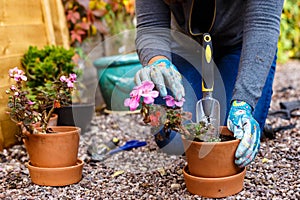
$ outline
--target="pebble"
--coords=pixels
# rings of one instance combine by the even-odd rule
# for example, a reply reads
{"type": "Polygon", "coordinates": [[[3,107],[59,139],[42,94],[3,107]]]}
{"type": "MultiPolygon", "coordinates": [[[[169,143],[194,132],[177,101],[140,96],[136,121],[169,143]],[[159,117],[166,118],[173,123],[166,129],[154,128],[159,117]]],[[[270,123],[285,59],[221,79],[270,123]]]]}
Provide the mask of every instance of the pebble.
{"type": "Polygon", "coordinates": [[[171,184],[171,189],[175,189],[176,190],[180,188],[182,186],[179,184],[171,184]]]}

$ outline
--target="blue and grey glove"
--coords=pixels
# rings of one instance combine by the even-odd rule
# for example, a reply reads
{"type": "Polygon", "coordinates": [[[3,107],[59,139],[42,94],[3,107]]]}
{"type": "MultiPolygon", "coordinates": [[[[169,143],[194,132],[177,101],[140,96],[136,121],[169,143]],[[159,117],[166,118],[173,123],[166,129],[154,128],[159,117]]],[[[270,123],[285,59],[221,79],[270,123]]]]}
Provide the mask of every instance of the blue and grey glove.
{"type": "Polygon", "coordinates": [[[252,109],[250,105],[243,101],[234,100],[232,103],[227,121],[228,129],[234,133],[234,137],[241,140],[235,154],[235,159],[236,157],[235,163],[240,167],[244,167],[250,163],[254,159],[258,152],[260,146],[260,142],[261,130],[257,121],[253,118],[252,113],[252,109]]]}
{"type": "Polygon", "coordinates": [[[155,85],[161,96],[164,97],[167,95],[167,88],[171,91],[175,99],[179,101],[183,98],[185,94],[183,85],[182,84],[182,78],[176,67],[167,59],[158,59],[158,60],[154,62],[150,65],[144,67],[137,72],[135,76],[135,81],[136,85],[140,85],[142,81],[152,81],[155,85]]]}

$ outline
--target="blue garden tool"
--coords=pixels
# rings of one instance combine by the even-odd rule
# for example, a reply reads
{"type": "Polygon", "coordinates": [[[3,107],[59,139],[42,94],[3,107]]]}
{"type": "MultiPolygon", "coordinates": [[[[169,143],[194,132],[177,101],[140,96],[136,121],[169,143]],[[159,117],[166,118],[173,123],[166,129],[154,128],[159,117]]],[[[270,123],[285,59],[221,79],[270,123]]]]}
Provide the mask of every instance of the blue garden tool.
{"type": "Polygon", "coordinates": [[[130,149],[141,147],[146,145],[147,143],[145,141],[131,140],[129,141],[127,141],[124,145],[110,151],[107,153],[111,155],[117,153],[121,151],[128,150],[132,150],[130,149]]]}
{"type": "Polygon", "coordinates": [[[91,159],[92,161],[96,162],[103,161],[112,155],[119,152],[127,150],[126,151],[136,148],[141,147],[146,145],[147,143],[145,141],[133,140],[129,140],[131,141],[127,141],[124,145],[117,148],[111,150],[105,154],[100,155],[98,154],[94,154],[91,159]]]}

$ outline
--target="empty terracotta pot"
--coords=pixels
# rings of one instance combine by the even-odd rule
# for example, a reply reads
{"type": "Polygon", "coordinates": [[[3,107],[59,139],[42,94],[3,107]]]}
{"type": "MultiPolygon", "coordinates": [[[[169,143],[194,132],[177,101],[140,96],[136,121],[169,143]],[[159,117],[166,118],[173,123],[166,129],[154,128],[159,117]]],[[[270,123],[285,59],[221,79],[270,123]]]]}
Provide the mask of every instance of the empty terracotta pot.
{"type": "Polygon", "coordinates": [[[239,192],[243,189],[243,185],[244,179],[246,173],[246,169],[244,168],[238,173],[234,175],[230,176],[223,177],[217,178],[211,178],[199,177],[191,175],[189,172],[188,166],[184,166],[183,173],[186,186],[187,189],[190,193],[198,195],[202,197],[215,198],[220,198],[230,196],[235,194],[239,192]]]}
{"type": "MultiPolygon", "coordinates": [[[[242,169],[235,165],[234,161],[235,159],[235,152],[240,141],[241,140],[235,139],[229,141],[215,142],[198,142],[187,140],[183,137],[182,138],[190,174],[194,176],[201,177],[212,178],[216,177],[220,178],[221,177],[225,177],[233,175],[240,173],[242,169]]],[[[219,132],[223,135],[227,135],[232,136],[234,135],[225,127],[221,127],[219,132]]]]}
{"type": "Polygon", "coordinates": [[[48,186],[63,186],[73,184],[79,182],[82,178],[82,171],[84,163],[82,160],[78,159],[74,166],[65,167],[53,168],[46,168],[33,166],[30,161],[27,164],[32,182],[39,185],[48,186]]]}
{"type": "MultiPolygon", "coordinates": [[[[71,126],[51,126],[48,128],[52,128],[55,133],[43,134],[33,134],[27,133],[25,138],[23,140],[24,143],[29,156],[30,161],[32,166],[53,168],[58,167],[67,167],[76,165],[78,153],[80,132],[80,128],[71,126]]],[[[42,128],[37,128],[38,131],[42,128]]]]}

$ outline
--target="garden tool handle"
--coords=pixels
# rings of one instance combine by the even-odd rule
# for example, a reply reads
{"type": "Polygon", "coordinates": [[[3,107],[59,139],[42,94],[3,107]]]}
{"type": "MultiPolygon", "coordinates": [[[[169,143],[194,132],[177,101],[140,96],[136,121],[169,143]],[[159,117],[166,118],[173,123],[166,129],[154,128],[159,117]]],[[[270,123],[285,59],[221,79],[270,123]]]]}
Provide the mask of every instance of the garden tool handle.
{"type": "Polygon", "coordinates": [[[214,81],[214,66],[212,57],[213,51],[211,38],[210,34],[206,33],[204,34],[203,35],[203,41],[202,46],[203,44],[202,63],[202,90],[203,94],[207,94],[211,95],[212,91],[213,93],[214,81]]]}

